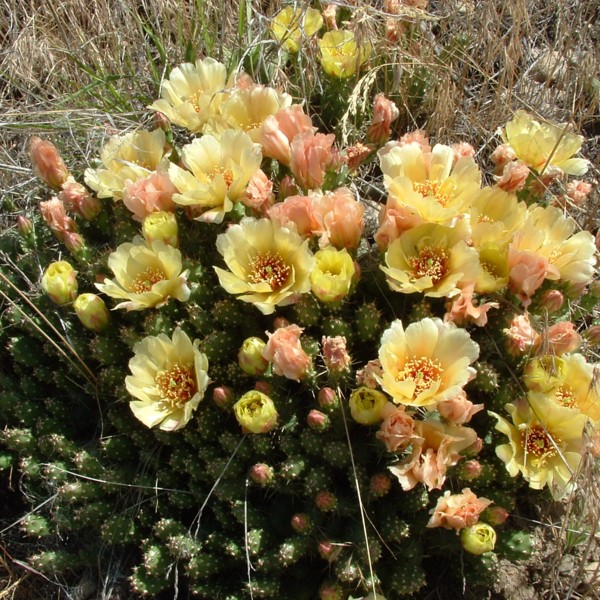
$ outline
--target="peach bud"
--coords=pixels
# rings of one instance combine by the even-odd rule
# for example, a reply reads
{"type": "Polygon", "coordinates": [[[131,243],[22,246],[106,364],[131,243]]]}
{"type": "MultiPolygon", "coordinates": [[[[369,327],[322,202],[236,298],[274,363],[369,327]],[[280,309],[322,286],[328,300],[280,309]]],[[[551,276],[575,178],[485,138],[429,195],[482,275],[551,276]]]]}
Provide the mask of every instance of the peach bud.
{"type": "Polygon", "coordinates": [[[309,532],[312,527],[312,521],[310,517],[305,513],[297,513],[292,516],[290,523],[293,529],[298,533],[305,533],[309,532]]]}
{"type": "Polygon", "coordinates": [[[545,308],[550,312],[554,312],[560,309],[564,302],[564,295],[558,290],[548,290],[541,296],[541,305],[545,308]]]}
{"type": "Polygon", "coordinates": [[[62,184],[62,190],[58,193],[58,198],[64,202],[66,210],[72,210],[86,220],[90,221],[96,218],[102,210],[102,205],[99,199],[95,197],[81,184],[75,181],[73,177],[69,176],[66,182],[62,184]]]}
{"type": "Polygon", "coordinates": [[[29,153],[33,168],[34,174],[52,188],[58,190],[67,179],[70,174],[56,147],[50,142],[35,136],[30,139],[29,153]]]}
{"type": "Polygon", "coordinates": [[[339,403],[338,397],[333,389],[329,387],[326,387],[319,390],[317,397],[318,402],[320,407],[325,409],[329,409],[337,407],[339,403]]]}
{"type": "Polygon", "coordinates": [[[399,111],[397,107],[393,102],[386,98],[382,92],[375,96],[373,108],[373,117],[370,125],[367,130],[366,135],[367,139],[379,145],[383,145],[389,138],[391,133],[391,124],[399,115],[399,111]]]}
{"type": "Polygon", "coordinates": [[[506,192],[513,193],[523,190],[525,186],[530,173],[528,166],[524,163],[518,161],[506,164],[502,171],[502,175],[497,179],[496,184],[499,188],[506,192]]]}
{"type": "Polygon", "coordinates": [[[379,497],[385,496],[389,492],[391,488],[391,480],[386,474],[382,473],[377,473],[371,477],[369,489],[374,496],[379,497]]]}
{"type": "Polygon", "coordinates": [[[315,503],[318,509],[323,512],[330,512],[334,510],[337,506],[337,499],[331,492],[322,490],[323,491],[318,492],[315,499],[315,503]]]}

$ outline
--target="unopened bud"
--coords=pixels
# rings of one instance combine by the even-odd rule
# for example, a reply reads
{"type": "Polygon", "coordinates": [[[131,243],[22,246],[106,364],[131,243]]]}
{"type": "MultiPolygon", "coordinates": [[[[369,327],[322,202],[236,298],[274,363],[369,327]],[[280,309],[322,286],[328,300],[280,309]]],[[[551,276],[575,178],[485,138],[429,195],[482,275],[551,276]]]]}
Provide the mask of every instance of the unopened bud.
{"type": "Polygon", "coordinates": [[[110,323],[110,314],[102,298],[92,293],[85,293],[78,296],[74,303],[74,309],[81,323],[88,329],[96,332],[100,332],[106,329],[110,323]]]}
{"type": "Polygon", "coordinates": [[[594,325],[585,330],[584,335],[585,339],[587,340],[590,345],[600,345],[600,325],[594,325]]]}
{"type": "Polygon", "coordinates": [[[383,497],[390,491],[391,487],[391,480],[385,473],[379,473],[372,476],[370,482],[370,486],[369,488],[372,494],[377,497],[383,497]]]}
{"type": "Polygon", "coordinates": [[[481,464],[479,461],[472,459],[473,460],[468,460],[461,463],[458,468],[458,476],[463,480],[468,481],[472,481],[478,478],[482,473],[483,469],[481,464]]]}
{"type": "Polygon", "coordinates": [[[30,158],[33,166],[34,174],[52,188],[58,190],[67,179],[69,175],[68,170],[57,149],[52,143],[36,136],[31,139],[29,149],[30,158]]]}
{"type": "Polygon", "coordinates": [[[234,393],[229,387],[225,386],[219,386],[213,389],[213,402],[220,408],[225,408],[231,404],[234,398],[234,393]]]}
{"type": "Polygon", "coordinates": [[[488,524],[479,522],[472,526],[462,530],[461,535],[461,542],[463,549],[472,554],[479,555],[493,550],[496,542],[496,531],[488,524]]]}
{"type": "Polygon", "coordinates": [[[262,380],[255,382],[254,389],[265,394],[269,396],[271,395],[273,391],[273,387],[269,382],[262,380]]]}
{"type": "Polygon", "coordinates": [[[155,240],[160,240],[173,247],[178,247],[178,225],[175,213],[164,211],[159,211],[151,213],[144,218],[142,225],[142,233],[146,241],[150,243],[155,240]]]}
{"type": "MultiPolygon", "coordinates": [[[[319,600],[344,600],[346,597],[346,595],[341,587],[336,583],[329,583],[329,582],[322,585],[319,590],[319,600]]],[[[328,6],[334,6],[333,4],[328,6]]]]}
{"type": "Polygon", "coordinates": [[[318,492],[315,501],[317,508],[323,512],[330,512],[334,510],[337,506],[337,500],[335,496],[331,492],[323,491],[318,492]]]}
{"type": "Polygon", "coordinates": [[[324,413],[320,411],[316,410],[311,410],[307,417],[307,423],[310,428],[319,431],[325,430],[329,427],[330,423],[329,417],[324,413]]]}
{"type": "Polygon", "coordinates": [[[328,540],[323,540],[318,543],[317,549],[320,556],[324,559],[331,562],[335,560],[340,554],[342,550],[342,546],[328,540]]]}
{"type": "Polygon", "coordinates": [[[263,357],[262,353],[266,345],[264,341],[257,337],[250,337],[244,341],[238,355],[238,363],[242,370],[249,375],[254,376],[262,375],[266,370],[269,364],[268,360],[263,357]]]}
{"type": "Polygon", "coordinates": [[[41,286],[44,291],[55,304],[63,305],[72,302],[77,296],[78,286],[76,276],[77,273],[69,263],[65,261],[58,261],[50,264],[47,268],[42,278],[41,286]]]}
{"type": "Polygon", "coordinates": [[[491,506],[486,509],[481,515],[481,519],[486,522],[493,526],[501,525],[506,522],[509,516],[508,511],[504,507],[500,506],[491,506]]]}
{"type": "Polygon", "coordinates": [[[297,513],[292,516],[290,523],[293,529],[298,533],[308,533],[312,528],[312,520],[307,514],[303,513],[297,513]]]}
{"type": "Polygon", "coordinates": [[[320,390],[317,397],[319,405],[321,408],[329,410],[335,409],[339,404],[339,400],[334,390],[329,387],[325,387],[320,390]]]}
{"type": "Polygon", "coordinates": [[[255,483],[259,485],[264,486],[268,485],[272,481],[274,477],[274,473],[272,467],[264,463],[257,463],[251,467],[249,474],[251,480],[255,483]]]}
{"type": "Polygon", "coordinates": [[[154,126],[156,129],[160,128],[164,131],[169,131],[171,127],[168,119],[161,111],[155,111],[153,118],[154,126]]]}
{"type": "Polygon", "coordinates": [[[286,199],[285,198],[299,194],[299,189],[293,181],[290,176],[286,175],[282,179],[279,185],[278,198],[279,203],[286,199]]]}
{"type": "Polygon", "coordinates": [[[33,232],[33,226],[32,222],[29,218],[19,215],[17,218],[17,227],[20,235],[25,238],[29,238],[33,232]]]}

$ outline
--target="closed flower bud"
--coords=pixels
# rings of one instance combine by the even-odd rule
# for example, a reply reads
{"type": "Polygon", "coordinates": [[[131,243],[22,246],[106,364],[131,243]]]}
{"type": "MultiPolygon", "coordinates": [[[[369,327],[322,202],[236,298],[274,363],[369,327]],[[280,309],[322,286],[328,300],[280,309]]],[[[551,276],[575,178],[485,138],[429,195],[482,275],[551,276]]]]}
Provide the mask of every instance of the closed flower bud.
{"type": "Polygon", "coordinates": [[[391,480],[386,474],[382,473],[378,473],[371,477],[370,484],[370,490],[373,495],[377,497],[381,497],[385,495],[390,491],[391,487],[391,480]]]}
{"type": "MultiPolygon", "coordinates": [[[[346,595],[341,587],[336,583],[324,583],[319,590],[319,600],[344,600],[346,595]]],[[[335,5],[328,5],[332,7],[335,5]]]]}
{"type": "Polygon", "coordinates": [[[230,405],[233,400],[234,396],[233,391],[229,387],[225,386],[219,386],[214,388],[213,393],[213,402],[220,408],[224,408],[230,405]]]}
{"type": "Polygon", "coordinates": [[[491,506],[484,511],[481,516],[481,519],[486,522],[493,526],[501,525],[506,522],[509,516],[508,511],[504,507],[500,506],[491,506]]]}
{"type": "Polygon", "coordinates": [[[458,468],[458,474],[460,478],[466,481],[472,481],[478,478],[482,473],[482,467],[480,462],[474,459],[473,459],[462,462],[458,468]]]}
{"type": "Polygon", "coordinates": [[[33,137],[30,142],[29,151],[34,173],[39,178],[44,181],[47,185],[54,189],[59,189],[69,176],[69,172],[56,147],[50,142],[37,137],[33,137]]]}
{"type": "Polygon", "coordinates": [[[254,389],[264,394],[269,395],[271,394],[273,390],[273,386],[267,381],[261,380],[263,381],[257,381],[255,384],[254,389]]]}
{"type": "Polygon", "coordinates": [[[244,341],[238,353],[238,363],[242,370],[247,374],[253,376],[258,376],[263,374],[266,370],[269,364],[268,360],[265,359],[262,354],[266,344],[264,341],[257,337],[250,337],[244,341]]]}
{"type": "Polygon", "coordinates": [[[244,431],[252,433],[266,433],[276,426],[278,414],[272,399],[260,392],[253,390],[243,395],[234,405],[234,411],[236,418],[244,431]]]}
{"type": "Polygon", "coordinates": [[[307,423],[310,428],[318,431],[322,431],[327,429],[330,425],[330,421],[328,416],[322,412],[317,410],[311,410],[307,417],[307,423]]]}
{"type": "Polygon", "coordinates": [[[463,529],[461,533],[461,543],[464,550],[472,554],[479,555],[493,550],[496,542],[496,533],[492,526],[485,523],[477,523],[470,527],[463,529]]]}
{"type": "Polygon", "coordinates": [[[380,422],[383,418],[381,413],[383,408],[387,403],[387,398],[382,392],[363,386],[361,386],[352,392],[349,402],[351,414],[354,420],[359,423],[365,425],[372,425],[380,422]]]}
{"type": "Polygon", "coordinates": [[[19,233],[22,237],[27,238],[31,236],[33,232],[33,225],[30,219],[21,215],[17,216],[17,226],[19,233]]]}
{"type": "Polygon", "coordinates": [[[259,485],[268,485],[273,479],[274,475],[272,467],[264,463],[257,463],[251,467],[249,474],[251,480],[255,483],[259,485]]]}
{"type": "Polygon", "coordinates": [[[160,240],[173,247],[178,247],[178,226],[176,217],[174,213],[165,211],[160,211],[151,213],[143,219],[142,228],[143,237],[150,243],[155,240],[160,240]]]}
{"type": "Polygon", "coordinates": [[[318,492],[315,499],[315,503],[318,509],[324,512],[329,512],[334,510],[337,506],[337,500],[334,494],[325,490],[318,492]]]}
{"type": "Polygon", "coordinates": [[[339,556],[342,551],[342,545],[332,542],[328,540],[323,540],[318,543],[317,548],[319,555],[324,559],[331,562],[335,560],[339,556]]]}
{"type": "Polygon", "coordinates": [[[558,290],[547,290],[542,296],[541,300],[542,306],[550,312],[554,312],[560,309],[564,302],[564,297],[562,293],[558,290]]]}
{"type": "Polygon", "coordinates": [[[77,315],[84,327],[96,332],[100,332],[106,329],[110,323],[110,314],[103,300],[97,295],[90,293],[85,293],[78,296],[74,303],[74,308],[77,315]]]}
{"type": "Polygon", "coordinates": [[[69,303],[76,299],[78,286],[76,276],[77,273],[69,263],[65,261],[58,261],[50,264],[47,268],[42,278],[41,286],[44,291],[54,303],[62,305],[69,303]]]}
{"type": "Polygon", "coordinates": [[[317,398],[320,407],[324,409],[330,410],[334,409],[338,406],[339,400],[334,390],[330,387],[326,387],[319,390],[317,398]]]}
{"type": "Polygon", "coordinates": [[[312,521],[308,515],[304,513],[297,513],[292,516],[290,523],[293,529],[298,533],[305,533],[309,532],[312,528],[312,521]]]}
{"type": "Polygon", "coordinates": [[[600,345],[600,325],[594,325],[585,330],[584,336],[590,345],[600,345]]]}
{"type": "Polygon", "coordinates": [[[58,194],[58,198],[64,203],[66,209],[74,211],[86,220],[90,221],[97,217],[102,209],[102,205],[99,199],[91,195],[89,191],[81,184],[75,181],[73,177],[69,176],[66,182],[62,184],[62,191],[58,194]]]}

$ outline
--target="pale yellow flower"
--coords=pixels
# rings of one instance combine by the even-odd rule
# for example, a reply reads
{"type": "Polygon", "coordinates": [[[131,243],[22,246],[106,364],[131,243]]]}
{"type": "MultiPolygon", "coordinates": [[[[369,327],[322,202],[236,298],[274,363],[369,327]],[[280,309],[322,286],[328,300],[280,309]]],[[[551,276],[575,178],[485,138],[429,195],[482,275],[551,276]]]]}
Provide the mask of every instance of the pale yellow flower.
{"type": "Polygon", "coordinates": [[[249,136],[242,131],[228,130],[218,139],[210,135],[205,135],[185,146],[182,151],[182,160],[187,170],[172,163],[169,168],[169,177],[180,193],[173,194],[173,201],[178,204],[197,208],[203,210],[199,220],[217,223],[221,223],[226,213],[232,210],[235,202],[241,201],[251,178],[260,167],[262,155],[260,146],[252,142],[249,136]]]}
{"type": "Polygon", "coordinates": [[[464,385],[475,376],[475,369],[469,366],[479,356],[479,346],[472,340],[467,332],[449,323],[444,323],[439,319],[426,318],[418,322],[412,323],[405,330],[401,321],[396,319],[383,334],[379,354],[383,373],[377,377],[383,390],[392,396],[395,403],[416,406],[431,406],[438,402],[456,397],[464,385]]]}
{"type": "Polygon", "coordinates": [[[508,443],[496,447],[497,456],[505,463],[510,475],[514,477],[521,473],[532,489],[541,489],[548,486],[554,498],[558,500],[573,489],[573,480],[581,460],[583,448],[583,431],[587,418],[577,410],[562,406],[552,400],[546,393],[529,391],[527,398],[505,406],[512,419],[512,423],[497,414],[489,412],[497,419],[496,429],[508,437],[508,443]]]}
{"type": "Polygon", "coordinates": [[[315,257],[316,262],[315,267],[310,274],[311,288],[314,295],[323,302],[338,302],[348,295],[356,270],[352,258],[346,249],[338,250],[332,247],[326,247],[316,252],[315,257]]]}
{"type": "Polygon", "coordinates": [[[326,32],[319,42],[319,46],[321,54],[321,64],[325,72],[331,76],[342,79],[350,77],[354,75],[362,64],[367,61],[371,54],[371,44],[367,41],[358,42],[352,32],[345,30],[335,30],[326,32]]]}
{"type": "Polygon", "coordinates": [[[475,555],[480,555],[493,550],[495,546],[497,537],[494,528],[486,523],[478,523],[470,527],[466,528],[461,531],[461,543],[463,548],[468,552],[475,555]]]}
{"type": "Polygon", "coordinates": [[[163,211],[159,211],[151,213],[145,217],[142,223],[142,233],[145,240],[149,243],[155,240],[159,239],[174,247],[178,247],[178,225],[176,216],[173,212],[163,211]]]}
{"type": "Polygon", "coordinates": [[[138,131],[119,136],[112,136],[101,150],[100,155],[103,166],[96,169],[87,168],[84,177],[86,184],[95,191],[99,198],[105,198],[112,197],[116,200],[121,200],[127,183],[135,182],[146,178],[159,168],[166,169],[169,163],[168,154],[165,150],[166,138],[164,131],[157,129],[151,132],[145,131],[138,131]]]}
{"type": "Polygon", "coordinates": [[[138,400],[130,401],[130,406],[136,418],[149,428],[157,426],[162,430],[173,431],[185,426],[202,399],[209,383],[207,357],[198,350],[199,340],[192,341],[182,329],[176,328],[171,339],[165,334],[147,337],[134,345],[134,356],[128,364],[132,374],[126,377],[125,382],[128,392],[138,400]]]}
{"type": "Polygon", "coordinates": [[[302,9],[289,5],[275,15],[271,24],[271,29],[274,36],[284,49],[290,52],[298,52],[302,39],[311,37],[319,31],[323,24],[323,18],[318,10],[311,8],[302,9]]]}
{"type": "Polygon", "coordinates": [[[271,398],[259,391],[253,390],[246,393],[234,404],[233,408],[235,416],[242,428],[248,432],[257,434],[262,433],[266,433],[277,425],[278,414],[275,405],[271,398]]]}
{"type": "Polygon", "coordinates": [[[115,280],[105,279],[103,283],[97,283],[96,287],[110,297],[126,300],[115,307],[130,310],[142,310],[164,305],[171,297],[184,302],[189,298],[190,292],[186,282],[188,271],[182,271],[181,252],[158,239],[147,245],[142,238],[136,237],[132,243],[121,244],[108,258],[108,267],[114,272],[115,280]]]}
{"type": "Polygon", "coordinates": [[[404,293],[420,292],[429,297],[452,297],[458,295],[461,287],[468,283],[474,282],[481,270],[477,250],[467,245],[469,230],[466,222],[462,221],[453,228],[433,223],[424,223],[403,233],[389,245],[385,255],[385,266],[381,265],[391,289],[404,293]]]}
{"type": "Polygon", "coordinates": [[[290,107],[292,103],[292,97],[286,93],[281,93],[271,87],[255,84],[243,89],[236,89],[221,106],[221,118],[208,124],[205,133],[209,133],[219,138],[224,132],[230,129],[243,131],[250,136],[253,142],[260,142],[260,128],[267,117],[274,115],[283,109],[290,107]]]}
{"type": "Polygon", "coordinates": [[[373,425],[380,422],[384,419],[382,412],[388,401],[387,397],[380,391],[362,386],[352,392],[349,399],[349,406],[352,417],[357,422],[364,425],[373,425]]]}
{"type": "Polygon", "coordinates": [[[164,81],[161,88],[162,99],[155,101],[149,108],[159,111],[165,115],[172,123],[186,128],[194,133],[202,131],[206,123],[213,118],[218,118],[221,103],[228,97],[227,88],[233,84],[233,79],[227,77],[227,71],[225,65],[211,58],[197,60],[195,64],[185,63],[172,70],[168,80],[164,81]]]}
{"type": "Polygon", "coordinates": [[[239,224],[233,225],[217,238],[217,249],[223,257],[229,271],[215,267],[221,286],[229,293],[237,295],[240,300],[254,304],[264,314],[272,314],[277,306],[283,306],[296,302],[300,294],[309,292],[311,287],[309,275],[314,266],[314,259],[308,247],[308,240],[303,240],[296,231],[278,226],[268,219],[244,218],[239,224]]]}
{"type": "Polygon", "coordinates": [[[42,289],[54,303],[61,305],[67,304],[74,301],[77,296],[78,288],[77,277],[76,279],[77,272],[70,263],[63,261],[57,261],[49,264],[42,277],[41,284],[42,289]]]}
{"type": "Polygon", "coordinates": [[[517,158],[539,173],[551,167],[557,167],[567,174],[581,176],[587,172],[590,162],[581,158],[573,158],[583,144],[584,138],[569,131],[568,127],[560,126],[538,121],[524,111],[520,110],[515,113],[514,118],[506,124],[501,133],[502,140],[514,150],[517,158]]]}
{"type": "Polygon", "coordinates": [[[379,157],[384,177],[384,181],[389,193],[388,206],[417,215],[422,221],[451,225],[458,215],[466,213],[480,189],[481,175],[478,167],[471,156],[463,156],[456,160],[454,150],[449,146],[438,144],[430,151],[417,143],[413,143],[394,147],[379,157]]]}

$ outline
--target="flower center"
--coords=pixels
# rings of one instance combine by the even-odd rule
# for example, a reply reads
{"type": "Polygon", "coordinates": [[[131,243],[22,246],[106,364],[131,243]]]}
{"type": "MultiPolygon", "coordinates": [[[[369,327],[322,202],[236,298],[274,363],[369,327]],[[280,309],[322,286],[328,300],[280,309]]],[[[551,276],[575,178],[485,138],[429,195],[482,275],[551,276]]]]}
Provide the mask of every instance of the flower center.
{"type": "Polygon", "coordinates": [[[442,183],[438,180],[428,180],[424,182],[413,182],[413,189],[424,197],[432,198],[439,203],[442,207],[446,207],[452,197],[449,193],[442,191],[442,183]]]}
{"type": "Polygon", "coordinates": [[[151,291],[154,284],[167,278],[162,270],[154,268],[148,268],[132,280],[130,287],[132,292],[137,293],[142,293],[151,291]]]}
{"type": "Polygon", "coordinates": [[[578,407],[573,389],[567,384],[565,384],[560,386],[556,391],[555,396],[556,400],[563,406],[570,408],[578,407]]]}
{"type": "Polygon", "coordinates": [[[443,372],[440,361],[426,357],[413,357],[405,362],[403,370],[399,372],[396,378],[397,381],[412,380],[415,382],[415,396],[429,389],[434,383],[439,381],[443,372]]]}
{"type": "Polygon", "coordinates": [[[192,105],[194,109],[197,113],[201,112],[202,109],[199,102],[200,99],[203,94],[203,90],[199,89],[187,98],[187,101],[192,105]]]}
{"type": "Polygon", "coordinates": [[[186,403],[193,397],[197,390],[195,379],[190,368],[176,365],[167,370],[158,372],[155,378],[155,382],[163,398],[168,400],[175,405],[181,405],[186,403]]]}
{"type": "Polygon", "coordinates": [[[408,258],[407,262],[413,270],[414,276],[418,278],[431,277],[433,284],[436,284],[444,278],[447,270],[448,256],[445,250],[435,247],[427,246],[419,252],[417,257],[408,258]]]}
{"type": "Polygon", "coordinates": [[[256,256],[252,261],[250,267],[250,273],[248,279],[250,283],[258,283],[267,282],[273,291],[280,289],[286,282],[291,271],[290,266],[286,264],[279,253],[274,253],[269,252],[256,256]]]}
{"type": "Polygon", "coordinates": [[[522,444],[527,454],[529,454],[539,459],[545,459],[557,455],[556,446],[559,442],[557,437],[552,440],[544,428],[540,425],[534,425],[521,432],[522,444]]]}

